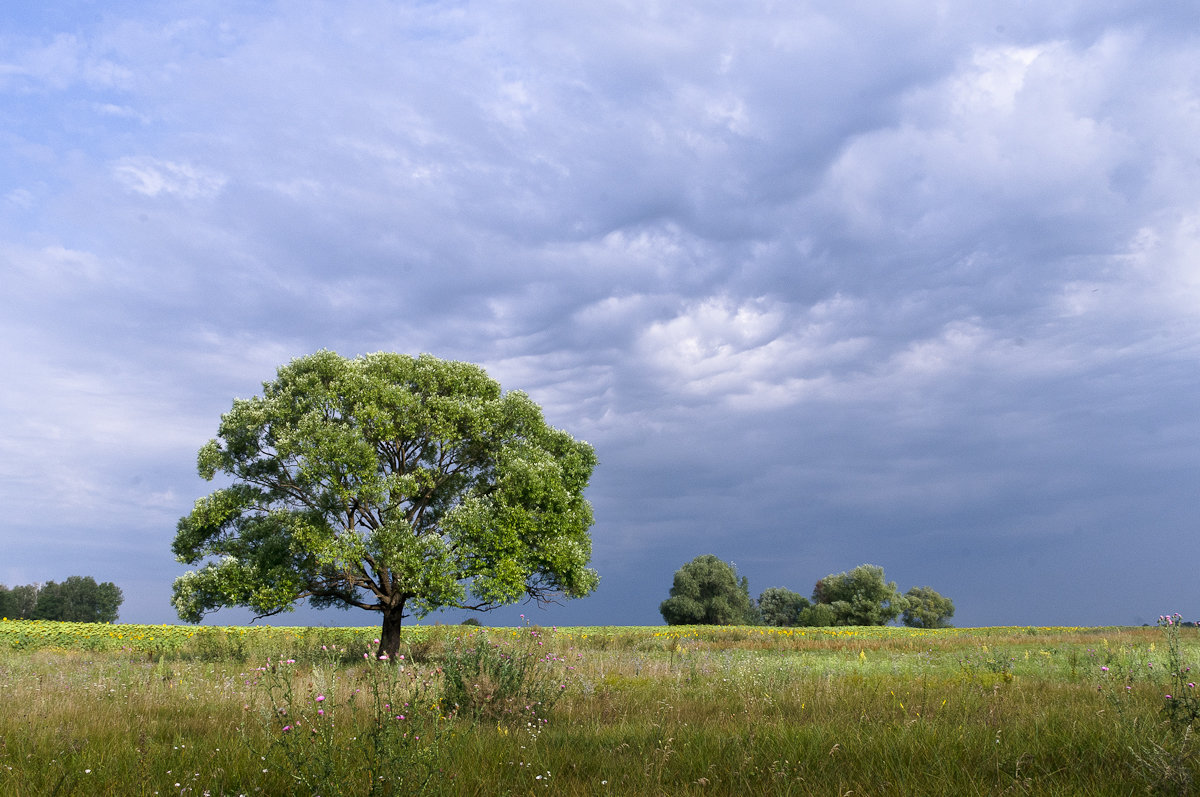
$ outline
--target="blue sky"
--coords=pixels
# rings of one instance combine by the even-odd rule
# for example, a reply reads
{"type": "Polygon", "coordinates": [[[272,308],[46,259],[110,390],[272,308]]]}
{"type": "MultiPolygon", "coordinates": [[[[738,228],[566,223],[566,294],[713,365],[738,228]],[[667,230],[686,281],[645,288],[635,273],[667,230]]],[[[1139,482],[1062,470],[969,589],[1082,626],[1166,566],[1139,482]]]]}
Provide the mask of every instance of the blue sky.
{"type": "MultiPolygon", "coordinates": [[[[235,397],[255,394],[281,363],[325,347],[349,356],[383,349],[471,361],[542,404],[550,422],[595,445],[593,561],[603,581],[594,596],[545,611],[516,606],[485,619],[511,623],[522,611],[547,624],[656,624],[675,568],[704,552],[735,562],[755,593],[780,585],[808,595],[818,577],[874,562],[902,587],[929,585],[954,599],[960,625],[1144,623],[1170,610],[1194,615],[1200,456],[1200,39],[1189,3],[808,3],[218,2],[51,2],[4,14],[0,30],[0,582],[11,585],[89,574],[124,588],[123,622],[170,622],[174,524],[210,486],[195,475],[195,456],[235,397]]],[[[283,622],[374,624],[375,615],[299,612],[283,622]]],[[[212,621],[241,622],[246,614],[228,610],[212,621]]]]}

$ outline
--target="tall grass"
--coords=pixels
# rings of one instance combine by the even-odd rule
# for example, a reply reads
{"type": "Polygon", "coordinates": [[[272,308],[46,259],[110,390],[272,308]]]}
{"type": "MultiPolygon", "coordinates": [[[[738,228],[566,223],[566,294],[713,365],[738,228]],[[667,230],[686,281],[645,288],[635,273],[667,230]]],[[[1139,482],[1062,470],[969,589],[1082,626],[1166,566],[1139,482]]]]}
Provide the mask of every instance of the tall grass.
{"type": "Polygon", "coordinates": [[[190,639],[169,650],[70,650],[67,644],[0,648],[0,795],[407,794],[423,789],[435,794],[1098,794],[1191,793],[1199,761],[1191,733],[1192,715],[1170,707],[1189,678],[1200,647],[1195,628],[1164,629],[830,629],[825,633],[749,628],[662,628],[486,629],[473,634],[459,627],[413,628],[402,668],[363,659],[373,640],[351,628],[242,635],[237,628],[190,639]]]}

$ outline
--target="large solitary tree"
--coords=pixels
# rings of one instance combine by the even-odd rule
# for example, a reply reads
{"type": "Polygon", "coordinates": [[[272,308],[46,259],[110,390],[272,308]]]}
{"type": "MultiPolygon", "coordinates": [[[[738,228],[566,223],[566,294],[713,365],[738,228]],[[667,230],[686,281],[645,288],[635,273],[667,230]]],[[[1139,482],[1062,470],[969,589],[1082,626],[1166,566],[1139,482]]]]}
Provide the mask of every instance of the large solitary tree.
{"type": "Polygon", "coordinates": [[[289,610],[303,598],[315,606],[353,607],[382,613],[379,654],[397,655],[402,619],[445,607],[485,610],[526,597],[541,602],[586,595],[599,581],[590,567],[592,511],[583,494],[597,460],[591,446],[545,424],[540,408],[520,391],[504,392],[478,365],[382,352],[351,359],[324,350],[281,367],[259,396],[237,400],[221,420],[217,435],[199,451],[198,470],[207,481],[222,473],[231,483],[198,500],[192,512],[180,520],[173,549],[180,562],[204,565],[175,580],[173,603],[182,620],[198,622],[206,612],[233,604],[252,608],[261,617],[289,610]]]}

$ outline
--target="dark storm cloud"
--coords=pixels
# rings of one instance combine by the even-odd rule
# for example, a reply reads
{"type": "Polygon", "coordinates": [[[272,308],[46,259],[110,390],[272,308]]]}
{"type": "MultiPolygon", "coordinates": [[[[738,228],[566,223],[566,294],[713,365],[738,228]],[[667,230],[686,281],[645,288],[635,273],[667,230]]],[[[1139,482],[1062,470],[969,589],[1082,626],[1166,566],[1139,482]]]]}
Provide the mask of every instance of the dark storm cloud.
{"type": "Polygon", "coordinates": [[[1186,5],[993,3],[960,9],[929,3],[657,6],[354,2],[262,7],[57,4],[72,13],[11,17],[0,31],[0,245],[2,362],[11,379],[0,399],[6,583],[59,577],[104,561],[104,578],[137,585],[124,619],[167,620],[173,523],[207,487],[191,474],[196,452],[234,396],[250,395],[286,360],[326,346],[348,355],[385,348],[472,360],[544,405],[550,421],[597,445],[595,563],[605,580],[595,597],[555,611],[553,622],[653,622],[675,567],[701,552],[736,560],[756,591],[781,584],[806,593],[818,577],[870,560],[905,585],[930,584],[957,599],[961,623],[1120,622],[1187,606],[1181,565],[1131,551],[1133,534],[1153,530],[1162,546],[1190,552],[1199,430],[1191,409],[1197,385],[1200,228],[1200,74],[1186,5]],[[129,555],[77,556],[82,539],[129,555]],[[1119,595],[1096,596],[1099,581],[1129,584],[1119,595]],[[57,506],[54,535],[44,534],[47,504],[57,506]]]}

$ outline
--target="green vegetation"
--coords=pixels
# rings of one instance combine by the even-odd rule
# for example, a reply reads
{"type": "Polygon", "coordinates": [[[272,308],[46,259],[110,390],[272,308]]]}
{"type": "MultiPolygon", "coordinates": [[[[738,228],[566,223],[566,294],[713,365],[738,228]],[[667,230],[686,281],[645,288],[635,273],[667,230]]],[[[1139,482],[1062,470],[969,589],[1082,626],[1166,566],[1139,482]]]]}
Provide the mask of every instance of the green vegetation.
{"type": "Polygon", "coordinates": [[[750,597],[748,579],[738,577],[734,566],[711,555],[701,555],[685,564],[675,575],[669,598],[660,605],[660,612],[669,625],[706,624],[710,625],[763,624],[776,627],[806,627],[887,625],[901,616],[905,626],[928,629],[949,627],[948,619],[955,613],[952,601],[928,587],[914,587],[901,596],[894,582],[886,582],[882,567],[865,564],[843,573],[831,574],[817,581],[812,594],[812,602],[790,589],[775,587],[762,591],[756,604],[750,597]]]}
{"type": "Polygon", "coordinates": [[[221,420],[217,437],[199,451],[198,468],[202,478],[229,477],[232,483],[197,501],[192,512],[180,520],[172,551],[182,563],[205,565],[175,580],[173,602],[181,619],[195,623],[211,610],[233,605],[248,606],[264,616],[291,610],[297,601],[381,613],[379,653],[394,657],[399,650],[402,619],[444,607],[486,609],[528,597],[539,600],[587,595],[599,580],[590,568],[592,511],[583,494],[597,460],[591,447],[545,424],[540,408],[520,391],[505,392],[476,365],[380,352],[351,360],[324,350],[281,367],[259,397],[237,400],[221,420]]]}
{"type": "Polygon", "coordinates": [[[895,583],[885,581],[883,567],[865,564],[846,572],[829,575],[819,580],[814,588],[813,597],[815,603],[829,606],[834,611],[834,625],[855,626],[885,625],[896,619],[905,606],[906,601],[900,594],[895,583]]]}
{"type": "Polygon", "coordinates": [[[745,577],[739,579],[734,566],[722,561],[713,555],[701,555],[683,565],[675,574],[669,596],[660,606],[660,612],[669,625],[707,624],[716,625],[728,625],[754,623],[758,618],[749,592],[748,581],[745,577]]]}
{"type": "Polygon", "coordinates": [[[51,581],[44,584],[21,585],[10,589],[0,583],[0,617],[19,619],[32,619],[77,622],[112,623],[118,619],[118,609],[124,598],[121,590],[112,582],[97,583],[91,576],[69,576],[62,584],[51,581]]]}
{"type": "Polygon", "coordinates": [[[929,587],[914,587],[905,593],[902,620],[906,626],[918,628],[940,628],[949,627],[949,620],[953,615],[955,610],[952,601],[929,587]]]}
{"type": "Polygon", "coordinates": [[[923,629],[888,627],[771,628],[746,626],[520,629],[409,626],[393,667],[374,660],[376,628],[225,628],[0,622],[0,684],[6,704],[0,715],[0,793],[7,795],[176,794],[564,794],[1089,794],[1194,793],[1200,760],[1192,729],[1200,712],[1190,669],[1200,662],[1200,632],[1175,620],[1161,628],[1047,628],[923,629]]]}

